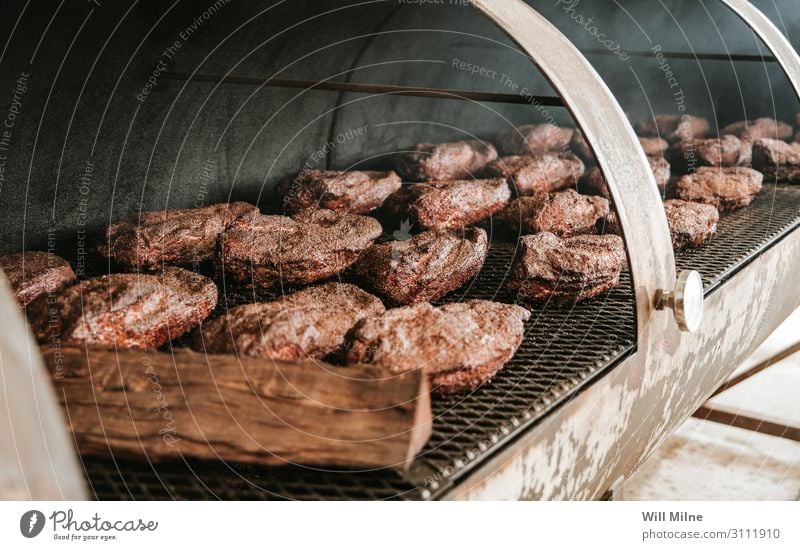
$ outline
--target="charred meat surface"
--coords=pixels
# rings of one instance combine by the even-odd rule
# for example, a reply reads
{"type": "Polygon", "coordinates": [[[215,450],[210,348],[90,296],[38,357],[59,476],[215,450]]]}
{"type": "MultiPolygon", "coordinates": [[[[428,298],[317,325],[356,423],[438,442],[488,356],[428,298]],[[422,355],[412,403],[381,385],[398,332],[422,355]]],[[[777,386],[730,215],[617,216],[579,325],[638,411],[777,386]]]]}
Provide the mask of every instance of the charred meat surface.
{"type": "Polygon", "coordinates": [[[551,233],[545,232],[521,237],[518,255],[513,265],[509,287],[524,302],[532,304],[544,304],[567,305],[597,296],[618,286],[620,274],[626,260],[623,241],[618,235],[584,235],[563,239],[551,233]]]}
{"type": "Polygon", "coordinates": [[[539,155],[550,152],[559,153],[565,152],[568,148],[575,132],[573,128],[560,127],[549,123],[543,124],[530,124],[504,130],[497,137],[498,148],[501,154],[509,156],[516,155],[539,155]]]}
{"type": "Polygon", "coordinates": [[[526,233],[550,232],[561,237],[567,237],[594,232],[598,220],[609,214],[609,201],[602,197],[581,195],[574,190],[569,189],[564,191],[549,194],[545,193],[513,199],[501,212],[499,217],[512,231],[526,233]]]}
{"type": "Polygon", "coordinates": [[[282,202],[283,210],[291,215],[306,209],[326,209],[357,214],[363,214],[380,207],[388,196],[400,189],[402,180],[393,172],[359,171],[305,170],[281,180],[276,186],[275,194],[282,202]]]}
{"type": "Polygon", "coordinates": [[[355,272],[369,287],[395,305],[403,305],[427,301],[434,301],[459,288],[476,276],[483,265],[488,249],[487,233],[481,228],[469,228],[464,230],[436,230],[426,231],[405,240],[397,240],[374,245],[364,253],[354,266],[355,272]]]}
{"type": "Polygon", "coordinates": [[[551,154],[544,154],[537,156],[510,156],[501,158],[488,164],[484,172],[488,176],[507,178],[513,184],[520,195],[532,195],[536,193],[548,193],[565,189],[576,185],[583,173],[585,168],[583,163],[579,158],[564,157],[551,154]]]}
{"type": "Polygon", "coordinates": [[[669,157],[672,165],[684,173],[694,171],[697,167],[706,166],[729,167],[735,166],[741,162],[743,144],[738,137],[728,134],[718,138],[687,140],[682,140],[675,143],[670,150],[669,157]]]}
{"type": "Polygon", "coordinates": [[[712,167],[701,167],[694,173],[682,176],[677,182],[676,191],[676,197],[680,199],[708,204],[715,206],[722,212],[731,210],[749,205],[762,188],[763,175],[758,171],[743,167],[716,168],[712,167]]]}
{"type": "Polygon", "coordinates": [[[673,249],[678,250],[688,247],[699,246],[709,240],[716,231],[719,218],[719,212],[715,206],[676,199],[671,199],[664,202],[664,206],[671,234],[673,249]]]}
{"type": "Polygon", "coordinates": [[[98,245],[98,251],[101,255],[129,268],[144,269],[153,269],[163,264],[188,265],[201,262],[212,258],[219,235],[239,218],[258,214],[257,206],[242,202],[216,204],[200,208],[144,212],[107,227],[103,241],[98,245]]]}
{"type": "Polygon", "coordinates": [[[232,354],[288,360],[313,359],[322,359],[339,351],[348,330],[362,318],[380,316],[386,311],[379,299],[352,284],[328,283],[298,291],[271,302],[246,304],[232,308],[221,316],[204,323],[193,333],[192,348],[198,351],[215,354],[232,354]]]}
{"type": "Polygon", "coordinates": [[[360,320],[349,334],[346,345],[348,364],[364,363],[381,365],[394,374],[421,368],[429,375],[432,391],[439,394],[450,394],[472,390],[487,382],[512,358],[520,344],[524,333],[524,323],[531,313],[522,307],[483,300],[470,300],[436,307],[426,302],[388,310],[382,317],[360,320]]]}
{"type": "Polygon", "coordinates": [[[635,124],[635,128],[638,134],[643,137],[660,137],[670,142],[678,140],[688,140],[707,137],[710,133],[711,128],[708,119],[686,115],[661,114],[635,124]]]}
{"type": "MultiPolygon", "coordinates": [[[[676,199],[669,199],[663,202],[670,231],[673,249],[677,251],[686,248],[700,246],[713,236],[716,231],[720,215],[718,209],[712,205],[676,199]]],[[[598,226],[602,232],[620,235],[622,234],[616,214],[611,212],[606,219],[598,222],[598,226]]]]}
{"type": "Polygon", "coordinates": [[[800,182],[800,143],[789,143],[772,139],[762,139],[756,141],[753,146],[753,154],[752,163],[754,168],[762,173],[770,181],[778,181],[794,183],[800,182]]]}
{"type": "Polygon", "coordinates": [[[23,252],[0,256],[0,268],[4,272],[19,305],[23,308],[41,295],[54,292],[76,280],[76,275],[67,261],[52,253],[39,251],[27,251],[23,252]]]}
{"type": "MultiPolygon", "coordinates": [[[[586,172],[581,181],[581,188],[588,192],[605,197],[610,197],[610,192],[605,178],[599,167],[595,167],[586,172]]],[[[667,185],[671,176],[671,170],[670,165],[663,157],[648,157],[648,162],[655,178],[659,190],[663,192],[667,185]]]]}
{"type": "Polygon", "coordinates": [[[217,271],[224,274],[229,282],[246,287],[269,288],[280,284],[289,285],[307,284],[323,280],[340,273],[351,265],[383,232],[379,221],[370,217],[327,210],[306,210],[292,217],[263,215],[240,220],[221,235],[216,259],[217,271]]]}
{"type": "Polygon", "coordinates": [[[474,178],[478,171],[489,162],[494,160],[499,156],[493,145],[477,140],[468,140],[456,142],[437,144],[417,144],[411,151],[400,153],[396,156],[396,170],[405,180],[417,182],[430,181],[453,180],[474,178]]]}
{"type": "Polygon", "coordinates": [[[741,121],[730,124],[720,130],[720,135],[731,134],[745,140],[753,141],[764,138],[772,139],[785,140],[791,138],[794,132],[792,126],[786,123],[766,117],[748,121],[741,121]]]}
{"type": "Polygon", "coordinates": [[[490,217],[504,206],[509,200],[511,193],[505,179],[501,178],[492,179],[440,181],[408,185],[387,199],[383,213],[388,222],[416,224],[423,230],[457,228],[468,226],[490,217]]]}
{"type": "Polygon", "coordinates": [[[109,274],[85,280],[62,289],[50,301],[47,296],[42,296],[30,304],[26,313],[39,343],[58,341],[60,345],[90,345],[104,347],[137,348],[157,348],[182,335],[198,325],[210,314],[217,302],[217,288],[210,279],[184,269],[168,266],[161,271],[147,274],[139,273],[109,274]]]}

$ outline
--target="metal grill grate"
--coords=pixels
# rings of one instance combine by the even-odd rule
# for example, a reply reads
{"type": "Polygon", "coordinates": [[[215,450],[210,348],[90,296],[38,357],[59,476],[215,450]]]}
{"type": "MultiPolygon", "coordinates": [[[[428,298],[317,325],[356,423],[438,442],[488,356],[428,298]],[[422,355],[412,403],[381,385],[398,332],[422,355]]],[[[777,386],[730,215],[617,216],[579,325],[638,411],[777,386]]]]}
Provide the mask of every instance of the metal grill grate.
{"type": "MultiPolygon", "coordinates": [[[[622,286],[609,294],[569,309],[536,309],[527,325],[526,337],[513,361],[488,385],[471,394],[434,402],[434,435],[406,477],[389,469],[370,472],[328,471],[294,466],[281,468],[189,461],[182,463],[159,464],[84,457],[84,465],[92,490],[99,499],[403,499],[436,498],[472,467],[550,411],[630,353],[635,344],[634,302],[629,278],[624,276],[622,286]]],[[[679,268],[695,268],[703,274],[707,292],[717,288],[738,269],[800,224],[800,186],[769,186],[749,208],[722,217],[718,234],[710,244],[681,254],[677,259],[679,268]]],[[[510,301],[503,288],[514,249],[508,244],[496,243],[482,272],[467,292],[450,297],[455,300],[474,297],[510,301]]],[[[247,297],[231,295],[229,305],[247,297]]]]}

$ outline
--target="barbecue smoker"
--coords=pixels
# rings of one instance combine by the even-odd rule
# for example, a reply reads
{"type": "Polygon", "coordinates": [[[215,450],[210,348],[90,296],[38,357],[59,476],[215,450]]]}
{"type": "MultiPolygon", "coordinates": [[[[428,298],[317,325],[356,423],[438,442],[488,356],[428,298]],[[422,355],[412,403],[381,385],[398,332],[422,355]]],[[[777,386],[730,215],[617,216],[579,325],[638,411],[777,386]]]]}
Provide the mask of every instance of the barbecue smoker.
{"type": "MultiPolygon", "coordinates": [[[[415,143],[491,137],[509,125],[550,121],[579,126],[607,179],[627,245],[629,268],[620,287],[604,297],[567,308],[536,309],[516,357],[492,382],[475,392],[432,402],[432,438],[403,468],[279,467],[186,458],[169,462],[75,455],[52,380],[7,289],[3,288],[3,397],[11,420],[3,427],[3,488],[19,498],[426,499],[597,499],[608,495],[674,430],[729,378],[736,367],[800,304],[800,186],[769,182],[752,206],[724,216],[711,243],[675,255],[656,183],[629,121],[659,113],[705,115],[716,126],[763,115],[793,122],[800,90],[800,58],[784,36],[796,35],[800,22],[768,17],[745,0],[646,2],[568,2],[504,0],[432,3],[385,1],[220,3],[168,9],[155,2],[131,7],[63,5],[52,29],[43,14],[20,14],[21,7],[3,6],[4,20],[37,31],[13,36],[5,56],[2,81],[7,88],[24,73],[31,76],[13,130],[2,195],[4,252],[53,247],[89,275],[108,269],[79,252],[85,239],[104,224],[139,211],[178,208],[242,199],[263,205],[276,180],[303,167],[349,169],[386,166],[388,155],[415,143]]],[[[462,297],[501,297],[514,248],[494,244],[481,274],[462,297]]],[[[787,1],[783,13],[796,15],[787,1]]]]}

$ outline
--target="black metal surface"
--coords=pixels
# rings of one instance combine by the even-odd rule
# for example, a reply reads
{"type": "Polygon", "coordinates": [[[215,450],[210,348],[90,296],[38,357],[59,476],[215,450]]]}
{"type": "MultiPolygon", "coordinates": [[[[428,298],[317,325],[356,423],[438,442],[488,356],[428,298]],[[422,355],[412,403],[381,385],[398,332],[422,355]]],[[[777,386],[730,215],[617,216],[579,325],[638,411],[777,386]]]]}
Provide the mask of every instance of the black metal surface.
{"type": "MultiPolygon", "coordinates": [[[[635,337],[632,291],[626,275],[620,288],[600,298],[566,309],[535,310],[528,324],[526,337],[515,358],[490,384],[469,395],[448,398],[434,402],[434,435],[407,475],[387,470],[368,472],[329,471],[293,466],[280,468],[203,462],[156,464],[84,457],[87,476],[97,499],[403,499],[436,498],[470,469],[610,368],[634,349],[635,337]]],[[[703,275],[707,293],[715,290],[731,275],[800,224],[800,186],[768,186],[750,207],[722,217],[717,236],[707,245],[678,255],[679,268],[699,269],[703,275]]],[[[514,248],[510,244],[496,243],[478,279],[466,292],[451,294],[451,301],[472,297],[511,301],[502,289],[514,248]]],[[[231,300],[238,303],[243,297],[231,296],[231,300]]]]}

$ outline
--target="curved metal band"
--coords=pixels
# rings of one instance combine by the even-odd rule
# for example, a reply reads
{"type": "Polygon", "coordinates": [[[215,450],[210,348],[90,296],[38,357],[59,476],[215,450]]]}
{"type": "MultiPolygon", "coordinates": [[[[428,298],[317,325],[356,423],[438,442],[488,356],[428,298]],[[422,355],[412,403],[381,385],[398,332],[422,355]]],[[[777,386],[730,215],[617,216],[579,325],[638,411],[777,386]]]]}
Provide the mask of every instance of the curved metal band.
{"type": "Polygon", "coordinates": [[[626,116],[604,81],[574,45],[549,21],[521,0],[476,0],[472,3],[488,16],[527,53],[563,100],[592,150],[606,178],[626,241],[630,268],[636,294],[638,332],[641,337],[646,331],[654,311],[654,298],[658,289],[672,289],[675,283],[675,263],[667,221],[654,177],[642,148],[626,116]]]}
{"type": "Polygon", "coordinates": [[[767,47],[771,51],[786,74],[796,93],[800,99],[800,57],[783,33],[757,8],[747,0],[720,0],[733,11],[761,38],[767,47]]]}

